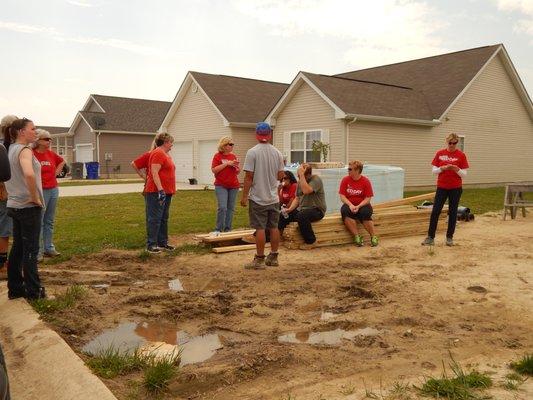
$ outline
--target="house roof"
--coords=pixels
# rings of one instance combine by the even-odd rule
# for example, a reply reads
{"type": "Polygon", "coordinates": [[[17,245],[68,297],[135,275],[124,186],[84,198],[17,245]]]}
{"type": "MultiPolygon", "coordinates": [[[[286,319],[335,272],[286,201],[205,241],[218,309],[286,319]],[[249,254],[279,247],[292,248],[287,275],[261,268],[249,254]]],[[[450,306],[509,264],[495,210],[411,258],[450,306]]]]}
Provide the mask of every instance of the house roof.
{"type": "Polygon", "coordinates": [[[190,74],[202,89],[225,119],[230,123],[256,123],[263,120],[280,98],[288,87],[289,84],[244,78],[222,75],[218,75],[196,72],[190,72],[190,74]]]}
{"type": "Polygon", "coordinates": [[[90,96],[103,108],[104,112],[81,111],[79,112],[84,119],[90,126],[93,130],[128,132],[140,132],[155,133],[159,127],[171,104],[170,102],[152,100],[128,98],[94,94],[90,96]]]}
{"type": "Polygon", "coordinates": [[[69,131],[69,127],[65,127],[49,126],[37,126],[38,129],[43,129],[49,132],[53,135],[55,134],[59,134],[68,132],[69,131]]]}
{"type": "Polygon", "coordinates": [[[379,83],[333,76],[320,75],[302,72],[315,86],[344,112],[348,114],[356,114],[427,120],[432,120],[433,116],[423,93],[412,88],[379,83]]]}
{"type": "MultiPolygon", "coordinates": [[[[487,46],[408,61],[355,71],[338,74],[334,77],[371,81],[408,87],[412,89],[425,97],[432,118],[438,119],[442,115],[487,62],[502,45],[487,46]]],[[[383,97],[380,101],[387,101],[383,97]]]]}

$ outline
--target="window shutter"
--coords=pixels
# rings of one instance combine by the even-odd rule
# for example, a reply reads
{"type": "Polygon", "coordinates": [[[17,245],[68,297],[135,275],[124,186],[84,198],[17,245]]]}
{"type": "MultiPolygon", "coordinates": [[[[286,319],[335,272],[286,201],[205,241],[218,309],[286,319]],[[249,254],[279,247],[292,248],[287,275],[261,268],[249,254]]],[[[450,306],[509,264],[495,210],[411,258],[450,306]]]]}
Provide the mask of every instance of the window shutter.
{"type": "Polygon", "coordinates": [[[283,155],[286,159],[289,164],[291,161],[290,157],[291,145],[291,133],[289,132],[284,132],[283,137],[283,155]]]}
{"type": "MultiPolygon", "coordinates": [[[[331,143],[330,142],[329,131],[328,129],[323,129],[321,135],[321,139],[322,143],[327,144],[331,143]]],[[[328,152],[328,160],[320,160],[324,162],[328,161],[331,161],[331,147],[328,152]]]]}

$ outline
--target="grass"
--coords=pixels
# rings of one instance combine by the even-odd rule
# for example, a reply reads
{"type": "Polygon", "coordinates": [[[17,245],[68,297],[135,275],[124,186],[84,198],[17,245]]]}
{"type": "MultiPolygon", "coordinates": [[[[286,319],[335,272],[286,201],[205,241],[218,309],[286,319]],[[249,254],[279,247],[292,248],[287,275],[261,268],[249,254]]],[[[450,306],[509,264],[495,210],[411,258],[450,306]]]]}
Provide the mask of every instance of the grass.
{"type": "Polygon", "coordinates": [[[93,372],[99,376],[104,378],[111,379],[117,376],[144,369],[148,363],[148,358],[137,349],[131,352],[124,352],[113,346],[107,348],[90,357],[86,363],[93,372]]]}
{"type": "Polygon", "coordinates": [[[528,378],[524,378],[519,374],[515,372],[514,372],[506,375],[506,379],[504,383],[503,381],[502,387],[507,390],[514,391],[518,390],[520,385],[525,382],[528,378]]]}
{"type": "Polygon", "coordinates": [[[74,285],[66,289],[65,293],[58,295],[54,298],[37,299],[32,301],[31,304],[35,311],[42,316],[47,316],[56,313],[56,312],[64,309],[73,307],[77,301],[83,298],[87,292],[86,288],[80,285],[74,285]]]}
{"type": "Polygon", "coordinates": [[[520,374],[528,376],[533,376],[533,354],[526,354],[519,360],[511,363],[510,365],[513,370],[520,374]]]}
{"type": "Polygon", "coordinates": [[[108,185],[106,184],[117,184],[140,183],[144,182],[140,179],[123,179],[121,180],[85,180],[81,181],[81,180],[72,181],[66,180],[68,181],[61,181],[57,184],[61,187],[78,186],[108,185]]]}
{"type": "Polygon", "coordinates": [[[456,400],[465,400],[482,399],[488,397],[480,397],[476,390],[486,389],[492,386],[492,379],[487,375],[474,370],[467,373],[462,368],[453,358],[450,353],[451,360],[450,367],[452,372],[452,376],[448,378],[445,367],[441,378],[427,377],[422,387],[418,388],[422,395],[445,399],[456,400]]]}
{"type": "MultiPolygon", "coordinates": [[[[46,262],[51,263],[61,262],[75,255],[95,253],[106,248],[129,249],[142,249],[145,244],[145,219],[144,200],[141,194],[130,193],[126,194],[60,198],[56,215],[55,244],[63,255],[46,262]]],[[[169,234],[174,235],[208,232],[214,228],[217,206],[214,191],[181,191],[176,194],[170,207],[169,234]]],[[[468,206],[476,214],[501,210],[503,202],[504,188],[492,188],[488,189],[464,189],[461,204],[468,206]]],[[[234,229],[248,226],[247,209],[237,204],[234,219],[234,229]]],[[[406,196],[416,195],[423,192],[405,192],[406,196]]]]}
{"type": "Polygon", "coordinates": [[[177,374],[181,357],[181,352],[177,352],[165,356],[155,357],[151,359],[144,371],[143,385],[147,391],[157,394],[163,392],[167,389],[170,382],[177,374]]]}

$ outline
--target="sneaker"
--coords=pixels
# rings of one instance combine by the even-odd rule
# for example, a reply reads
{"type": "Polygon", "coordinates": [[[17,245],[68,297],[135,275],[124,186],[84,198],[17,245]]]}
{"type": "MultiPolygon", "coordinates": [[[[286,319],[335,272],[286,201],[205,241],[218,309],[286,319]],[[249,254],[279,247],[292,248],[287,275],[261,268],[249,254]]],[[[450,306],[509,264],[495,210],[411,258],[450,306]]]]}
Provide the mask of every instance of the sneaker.
{"type": "Polygon", "coordinates": [[[433,246],[434,244],[434,238],[432,238],[428,236],[429,237],[426,237],[424,241],[420,244],[422,245],[427,246],[433,246]]]}
{"type": "Polygon", "coordinates": [[[159,253],[161,252],[161,248],[160,250],[157,246],[151,246],[146,249],[146,251],[150,253],[159,253]]]}
{"type": "Polygon", "coordinates": [[[312,249],[316,247],[318,247],[317,246],[316,242],[309,244],[307,243],[301,244],[299,247],[300,250],[307,250],[312,249]]]}
{"type": "Polygon", "coordinates": [[[175,250],[175,247],[171,245],[165,244],[167,245],[162,246],[158,246],[158,249],[166,251],[171,251],[175,250]]]}
{"type": "Polygon", "coordinates": [[[18,292],[16,293],[8,292],[8,299],[11,300],[20,298],[24,298],[25,296],[25,292],[18,292]]]}
{"type": "Polygon", "coordinates": [[[241,240],[247,243],[254,244],[256,243],[256,239],[254,235],[253,234],[249,235],[243,236],[241,240]]]}
{"type": "Polygon", "coordinates": [[[209,234],[212,237],[216,237],[220,236],[221,232],[217,230],[214,231],[209,234]]]}
{"type": "Polygon", "coordinates": [[[379,238],[378,237],[374,235],[375,236],[371,236],[371,246],[374,247],[378,246],[379,242],[379,238]]]}
{"type": "Polygon", "coordinates": [[[46,297],[46,292],[44,287],[40,287],[37,296],[26,296],[27,300],[32,300],[45,299],[46,297]]]}
{"type": "Polygon", "coordinates": [[[52,250],[44,252],[44,256],[49,257],[56,257],[62,255],[57,250],[53,249],[52,250]]]}
{"type": "Polygon", "coordinates": [[[278,259],[278,253],[271,253],[266,257],[265,262],[266,266],[276,267],[279,266],[278,259]]]}
{"type": "Polygon", "coordinates": [[[244,267],[246,269],[265,269],[265,256],[259,256],[255,255],[253,260],[249,263],[245,264],[244,267]]]}
{"type": "Polygon", "coordinates": [[[356,246],[361,247],[363,246],[363,237],[360,235],[355,235],[354,238],[354,242],[356,246]]]}
{"type": "Polygon", "coordinates": [[[453,240],[453,238],[449,237],[447,237],[446,240],[446,246],[452,246],[454,245],[453,240]]]}

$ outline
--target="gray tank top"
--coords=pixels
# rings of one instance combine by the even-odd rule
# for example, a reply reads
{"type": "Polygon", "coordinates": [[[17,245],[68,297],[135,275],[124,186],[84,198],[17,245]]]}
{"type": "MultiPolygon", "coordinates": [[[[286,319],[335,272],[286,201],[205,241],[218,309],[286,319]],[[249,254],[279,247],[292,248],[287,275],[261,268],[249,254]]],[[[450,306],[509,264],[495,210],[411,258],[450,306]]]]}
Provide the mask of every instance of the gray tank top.
{"type": "MultiPolygon", "coordinates": [[[[20,209],[33,207],[36,205],[29,203],[30,199],[30,195],[19,159],[20,153],[24,148],[29,147],[18,143],[12,143],[9,148],[8,155],[11,171],[11,179],[5,183],[8,194],[7,207],[20,209]]],[[[36,181],[37,191],[41,199],[41,201],[44,205],[44,200],[41,177],[41,166],[38,160],[32,155],[32,163],[36,181]]]]}

